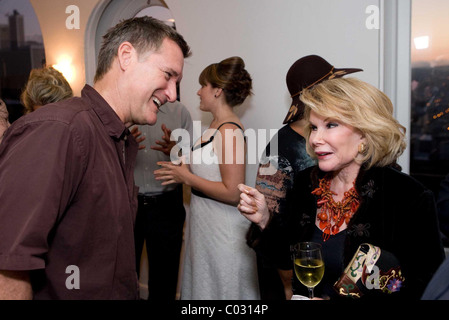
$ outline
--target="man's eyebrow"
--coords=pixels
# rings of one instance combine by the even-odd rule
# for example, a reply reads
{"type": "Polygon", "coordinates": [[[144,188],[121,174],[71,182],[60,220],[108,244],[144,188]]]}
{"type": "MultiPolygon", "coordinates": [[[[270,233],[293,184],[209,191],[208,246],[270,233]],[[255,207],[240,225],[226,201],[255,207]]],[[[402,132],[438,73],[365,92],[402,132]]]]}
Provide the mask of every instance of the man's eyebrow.
{"type": "Polygon", "coordinates": [[[169,68],[168,67],[166,71],[173,75],[174,76],[179,77],[179,73],[173,69],[169,68]]]}

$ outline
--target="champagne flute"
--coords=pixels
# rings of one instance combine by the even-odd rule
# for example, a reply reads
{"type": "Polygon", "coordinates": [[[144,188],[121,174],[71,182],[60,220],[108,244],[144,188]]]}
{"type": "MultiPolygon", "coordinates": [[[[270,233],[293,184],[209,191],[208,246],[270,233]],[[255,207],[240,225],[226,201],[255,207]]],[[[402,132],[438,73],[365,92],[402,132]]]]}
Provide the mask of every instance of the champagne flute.
{"type": "Polygon", "coordinates": [[[324,263],[322,258],[321,249],[321,245],[317,243],[311,242],[300,242],[293,246],[292,251],[293,251],[294,265],[295,273],[299,281],[308,288],[309,296],[310,299],[313,299],[314,295],[314,287],[319,284],[323,277],[324,273],[324,263]]]}

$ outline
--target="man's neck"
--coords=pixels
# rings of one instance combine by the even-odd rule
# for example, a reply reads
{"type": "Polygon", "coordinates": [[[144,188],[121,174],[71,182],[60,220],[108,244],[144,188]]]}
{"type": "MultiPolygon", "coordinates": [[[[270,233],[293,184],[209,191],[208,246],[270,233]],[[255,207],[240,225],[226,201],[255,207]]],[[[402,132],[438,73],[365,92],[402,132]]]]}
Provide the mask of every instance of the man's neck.
{"type": "Polygon", "coordinates": [[[125,123],[125,126],[129,127],[131,124],[126,122],[122,111],[120,107],[121,105],[119,97],[119,91],[117,87],[117,83],[113,84],[111,78],[104,77],[98,81],[94,83],[93,87],[103,98],[119,117],[121,121],[125,123]]]}

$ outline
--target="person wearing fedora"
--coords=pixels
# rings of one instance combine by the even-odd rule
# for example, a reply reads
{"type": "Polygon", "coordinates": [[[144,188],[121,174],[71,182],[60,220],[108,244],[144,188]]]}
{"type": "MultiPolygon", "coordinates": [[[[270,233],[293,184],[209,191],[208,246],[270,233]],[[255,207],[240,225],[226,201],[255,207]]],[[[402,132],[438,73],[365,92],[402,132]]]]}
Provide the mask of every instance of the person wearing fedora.
{"type": "MultiPolygon", "coordinates": [[[[299,98],[303,90],[310,88],[324,80],[336,78],[352,73],[362,71],[362,69],[351,68],[337,69],[319,55],[309,55],[296,60],[289,69],[286,76],[286,83],[292,99],[291,105],[283,122],[283,126],[267,145],[261,159],[256,178],[256,189],[264,195],[270,212],[274,216],[280,215],[284,210],[287,192],[292,188],[294,174],[317,163],[306,153],[306,141],[304,137],[304,127],[306,123],[304,119],[304,105],[299,98]]],[[[262,299],[271,300],[284,300],[291,290],[291,271],[277,270],[269,260],[258,255],[258,262],[259,282],[262,299]]],[[[247,236],[248,244],[253,248],[257,243],[252,243],[253,235],[257,226],[252,223],[247,236]]]]}

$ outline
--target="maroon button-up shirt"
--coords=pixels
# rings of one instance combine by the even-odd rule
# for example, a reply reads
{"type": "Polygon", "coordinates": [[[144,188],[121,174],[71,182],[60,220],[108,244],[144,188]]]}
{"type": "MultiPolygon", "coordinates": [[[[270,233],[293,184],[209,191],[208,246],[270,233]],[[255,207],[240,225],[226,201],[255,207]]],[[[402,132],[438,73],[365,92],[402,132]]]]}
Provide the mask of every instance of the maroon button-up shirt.
{"type": "Polygon", "coordinates": [[[135,265],[133,231],[137,202],[137,189],[134,184],[133,171],[138,145],[117,115],[102,97],[91,87],[86,85],[81,96],[42,107],[36,111],[19,119],[10,127],[0,147],[0,270],[30,270],[35,299],[138,299],[137,277],[135,265]]]}

